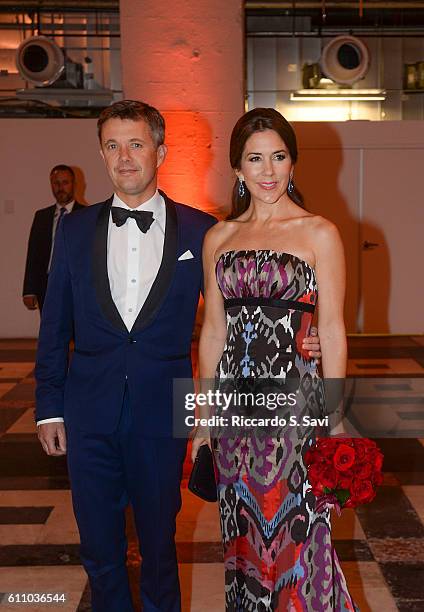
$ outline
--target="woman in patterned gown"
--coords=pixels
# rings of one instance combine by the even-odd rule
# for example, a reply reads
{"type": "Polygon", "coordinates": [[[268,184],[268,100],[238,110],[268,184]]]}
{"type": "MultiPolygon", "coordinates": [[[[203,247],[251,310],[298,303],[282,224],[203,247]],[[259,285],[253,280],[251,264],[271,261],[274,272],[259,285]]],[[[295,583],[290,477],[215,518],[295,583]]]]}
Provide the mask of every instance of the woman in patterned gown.
{"type": "MultiPolygon", "coordinates": [[[[313,403],[322,417],[325,409],[320,401],[311,401],[321,387],[316,363],[302,347],[303,340],[309,333],[319,289],[318,331],[321,340],[322,366],[325,379],[344,379],[346,367],[346,340],[343,316],[345,284],[344,252],[337,229],[331,222],[304,209],[292,176],[298,153],[293,127],[275,110],[257,108],[242,116],[233,129],[230,147],[230,160],[237,177],[233,193],[233,207],[230,219],[219,223],[208,232],[204,245],[205,295],[205,316],[199,347],[200,375],[202,379],[217,379],[223,389],[229,381],[237,388],[239,382],[266,379],[275,385],[289,381],[296,386],[296,414],[301,416],[313,403]]],[[[230,612],[303,612],[352,611],[356,609],[331,542],[331,526],[329,510],[316,511],[316,497],[310,492],[304,461],[305,453],[315,439],[314,427],[288,428],[262,436],[252,435],[240,431],[214,434],[212,444],[218,475],[218,495],[224,551],[226,610],[230,612]]],[[[209,429],[201,428],[196,431],[193,441],[193,458],[201,444],[211,444],[209,429]]],[[[341,424],[332,424],[331,434],[342,433],[341,424]]]]}

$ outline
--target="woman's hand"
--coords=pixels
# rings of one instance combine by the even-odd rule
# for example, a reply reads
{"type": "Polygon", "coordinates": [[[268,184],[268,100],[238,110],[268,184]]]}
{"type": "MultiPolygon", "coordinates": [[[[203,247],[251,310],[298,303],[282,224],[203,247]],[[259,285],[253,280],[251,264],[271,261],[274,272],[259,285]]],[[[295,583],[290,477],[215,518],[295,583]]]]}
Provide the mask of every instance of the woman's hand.
{"type": "Polygon", "coordinates": [[[310,330],[310,335],[304,338],[303,341],[302,348],[307,351],[308,351],[311,358],[315,358],[317,364],[319,364],[322,355],[321,351],[320,340],[317,327],[312,326],[310,330]]]}
{"type": "Polygon", "coordinates": [[[212,451],[211,444],[209,428],[205,427],[198,427],[194,432],[192,440],[192,448],[191,457],[193,464],[195,460],[199,449],[201,445],[207,444],[212,451]]]}

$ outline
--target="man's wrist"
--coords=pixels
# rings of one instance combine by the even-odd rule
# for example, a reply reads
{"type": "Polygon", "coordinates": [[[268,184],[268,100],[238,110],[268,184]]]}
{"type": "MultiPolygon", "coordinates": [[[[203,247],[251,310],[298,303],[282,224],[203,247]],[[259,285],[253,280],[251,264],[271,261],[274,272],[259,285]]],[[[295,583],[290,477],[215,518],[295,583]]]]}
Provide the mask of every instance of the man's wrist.
{"type": "Polygon", "coordinates": [[[64,420],[62,417],[54,417],[52,418],[44,419],[36,421],[36,423],[37,427],[42,424],[57,422],[57,423],[62,422],[63,424],[64,420]]]}

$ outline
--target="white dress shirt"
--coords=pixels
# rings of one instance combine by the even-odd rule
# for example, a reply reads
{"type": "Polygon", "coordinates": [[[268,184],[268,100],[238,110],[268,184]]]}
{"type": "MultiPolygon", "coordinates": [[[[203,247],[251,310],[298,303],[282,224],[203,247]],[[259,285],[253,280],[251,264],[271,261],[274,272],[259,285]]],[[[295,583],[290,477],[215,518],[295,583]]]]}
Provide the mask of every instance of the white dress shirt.
{"type": "Polygon", "coordinates": [[[112,205],[134,211],[152,211],[154,220],[149,230],[145,233],[141,232],[137,225],[135,219],[129,218],[123,226],[117,227],[110,216],[108,234],[107,265],[110,288],[113,300],[129,332],[130,331],[149,293],[158,272],[162,260],[166,219],[166,211],[164,199],[157,191],[152,198],[136,208],[130,209],[115,193],[112,205]]]}
{"type": "MultiPolygon", "coordinates": [[[[158,272],[162,260],[166,220],[166,206],[163,198],[157,190],[153,197],[136,208],[130,208],[115,194],[111,205],[131,210],[151,211],[155,219],[146,233],[141,232],[134,219],[129,218],[124,225],[117,227],[110,214],[108,231],[107,258],[108,277],[113,300],[129,332],[130,331],[149,293],[158,272]]],[[[63,418],[55,417],[38,421],[37,425],[50,422],[63,422],[63,418]]]]}

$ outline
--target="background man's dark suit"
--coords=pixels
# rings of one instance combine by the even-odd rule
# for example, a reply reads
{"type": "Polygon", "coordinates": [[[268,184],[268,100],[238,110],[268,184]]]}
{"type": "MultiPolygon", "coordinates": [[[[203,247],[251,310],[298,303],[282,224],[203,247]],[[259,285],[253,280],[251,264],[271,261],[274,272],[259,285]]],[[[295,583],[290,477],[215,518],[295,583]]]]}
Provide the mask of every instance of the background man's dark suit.
{"type": "MultiPolygon", "coordinates": [[[[55,204],[48,207],[36,211],[32,225],[29,238],[24,281],[23,290],[23,295],[33,295],[37,296],[38,305],[41,312],[47,288],[48,274],[48,267],[50,259],[52,247],[53,222],[56,209],[55,204]]],[[[84,206],[75,201],[72,212],[85,207],[84,206]]]]}

